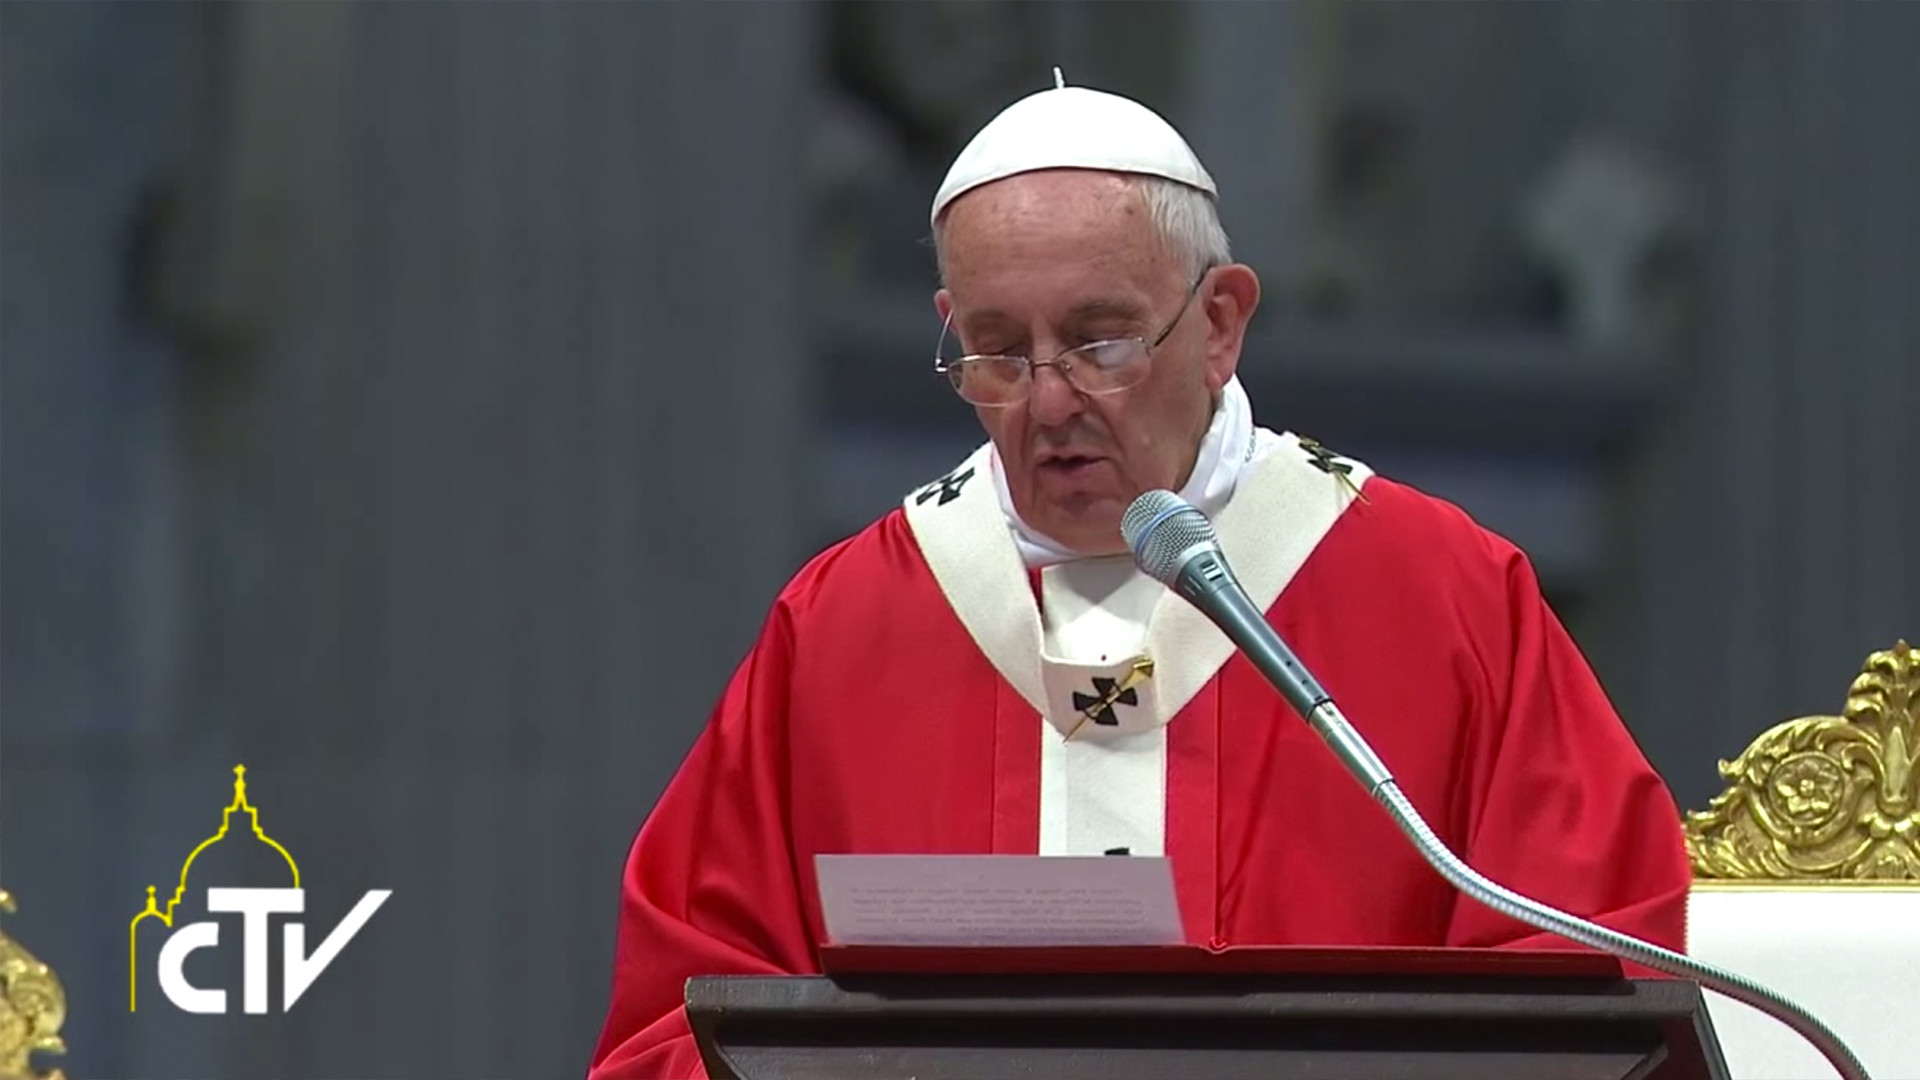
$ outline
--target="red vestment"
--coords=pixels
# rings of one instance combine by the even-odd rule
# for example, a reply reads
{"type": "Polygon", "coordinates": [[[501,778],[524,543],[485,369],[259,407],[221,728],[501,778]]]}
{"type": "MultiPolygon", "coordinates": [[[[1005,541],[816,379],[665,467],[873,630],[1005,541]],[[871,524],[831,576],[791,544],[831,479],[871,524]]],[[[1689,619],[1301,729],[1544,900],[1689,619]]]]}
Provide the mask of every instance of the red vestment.
{"type": "MultiPolygon", "coordinates": [[[[1042,738],[1058,737],[983,650],[978,624],[963,621],[926,555],[941,508],[923,497],[813,559],[785,588],[691,753],[637,837],[625,876],[611,1006],[589,1072],[591,1079],[704,1076],[681,1005],[686,979],[700,974],[813,973],[823,932],[811,862],[816,853],[1036,853],[1042,738]]],[[[1364,500],[1344,499],[1286,574],[1267,617],[1341,706],[1444,841],[1492,879],[1529,896],[1675,950],[1683,950],[1689,873],[1676,806],[1544,600],[1525,556],[1445,502],[1364,473],[1364,500]]],[[[1432,871],[1311,730],[1244,658],[1221,647],[1222,661],[1175,704],[1165,728],[1165,844],[1189,941],[1213,944],[1372,944],[1573,947],[1462,898],[1432,871]]],[[[1237,568],[1286,520],[1222,529],[1222,545],[1237,568]]],[[[1289,482],[1323,502],[1337,497],[1338,477],[1289,459],[1289,482]]]]}

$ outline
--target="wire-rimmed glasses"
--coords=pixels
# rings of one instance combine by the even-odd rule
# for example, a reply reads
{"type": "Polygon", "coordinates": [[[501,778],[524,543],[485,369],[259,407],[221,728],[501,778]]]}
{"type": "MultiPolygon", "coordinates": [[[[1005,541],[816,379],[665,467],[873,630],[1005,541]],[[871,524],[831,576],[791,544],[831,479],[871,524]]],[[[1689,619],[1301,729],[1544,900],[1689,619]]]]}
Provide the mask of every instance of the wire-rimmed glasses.
{"type": "Polygon", "coordinates": [[[951,360],[941,358],[953,314],[949,311],[936,351],[935,372],[946,376],[959,396],[973,406],[1004,407],[1023,402],[1031,393],[1035,368],[1053,366],[1079,392],[1089,395],[1112,394],[1138,385],[1149,373],[1153,351],[1165,341],[1183,317],[1212,267],[1208,267],[1194,280],[1178,312],[1153,339],[1127,337],[1092,341],[1061,351],[1049,360],[1035,361],[1020,355],[970,354],[951,360]]]}

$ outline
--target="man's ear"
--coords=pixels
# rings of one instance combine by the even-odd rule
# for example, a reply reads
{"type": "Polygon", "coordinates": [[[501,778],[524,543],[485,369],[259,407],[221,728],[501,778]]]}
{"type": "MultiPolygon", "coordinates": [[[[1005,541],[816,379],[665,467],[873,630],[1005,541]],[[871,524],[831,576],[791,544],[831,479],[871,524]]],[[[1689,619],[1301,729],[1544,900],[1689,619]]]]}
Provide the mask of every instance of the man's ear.
{"type": "Polygon", "coordinates": [[[953,307],[952,297],[949,291],[944,287],[937,290],[933,297],[937,316],[943,320],[947,319],[953,307]]]}
{"type": "Polygon", "coordinates": [[[1245,264],[1232,264],[1215,270],[1204,305],[1208,326],[1206,357],[1211,382],[1223,387],[1234,373],[1243,347],[1247,328],[1260,300],[1261,288],[1257,274],[1245,264]]]}

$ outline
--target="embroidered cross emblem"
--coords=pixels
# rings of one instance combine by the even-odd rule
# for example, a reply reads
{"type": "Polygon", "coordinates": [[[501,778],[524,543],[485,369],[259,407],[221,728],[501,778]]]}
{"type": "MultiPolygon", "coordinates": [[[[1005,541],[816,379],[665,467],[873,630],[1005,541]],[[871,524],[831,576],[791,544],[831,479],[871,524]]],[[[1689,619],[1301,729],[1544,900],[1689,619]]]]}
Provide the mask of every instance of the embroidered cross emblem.
{"type": "Polygon", "coordinates": [[[1340,456],[1317,441],[1306,437],[1299,437],[1299,443],[1312,465],[1330,476],[1337,476],[1361,502],[1369,502],[1351,478],[1353,462],[1349,459],[1340,456]]]}
{"type": "Polygon", "coordinates": [[[1069,741],[1088,720],[1103,726],[1117,726],[1118,720],[1114,713],[1114,705],[1119,704],[1138,706],[1137,687],[1152,676],[1154,664],[1149,657],[1139,657],[1134,660],[1126,674],[1120,679],[1097,677],[1093,679],[1094,696],[1075,692],[1071,696],[1071,705],[1080,716],[1080,721],[1066,734],[1069,741]]]}
{"type": "Polygon", "coordinates": [[[937,494],[939,497],[937,505],[944,505],[958,497],[967,481],[972,478],[975,472],[974,468],[970,466],[964,470],[949,474],[922,488],[915,496],[916,505],[923,505],[937,494]]]}
{"type": "Polygon", "coordinates": [[[1073,708],[1098,725],[1113,726],[1119,723],[1112,710],[1117,703],[1136,707],[1138,703],[1137,691],[1131,687],[1119,691],[1119,680],[1095,676],[1093,680],[1095,695],[1085,695],[1075,691],[1072,695],[1073,708]]]}

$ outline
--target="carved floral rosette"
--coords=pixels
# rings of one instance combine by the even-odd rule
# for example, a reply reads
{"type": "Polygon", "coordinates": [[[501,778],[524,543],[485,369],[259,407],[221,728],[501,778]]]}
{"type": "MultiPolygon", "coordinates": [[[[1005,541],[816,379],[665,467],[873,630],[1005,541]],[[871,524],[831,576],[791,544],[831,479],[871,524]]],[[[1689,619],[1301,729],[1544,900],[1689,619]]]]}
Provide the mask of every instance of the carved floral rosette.
{"type": "Polygon", "coordinates": [[[1761,734],[1734,762],[1719,762],[1720,774],[1730,785],[1702,811],[1689,813],[1684,821],[1686,842],[1696,878],[1750,881],[1810,881],[1920,884],[1920,770],[1915,769],[1916,727],[1920,727],[1920,651],[1901,641],[1892,650],[1871,654],[1853,683],[1841,716],[1808,716],[1784,722],[1761,734]]]}
{"type": "MultiPolygon", "coordinates": [[[[36,1054],[64,1054],[67,1048],[59,1033],[66,1016],[65,993],[55,972],[12,938],[0,930],[0,1080],[65,1080],[59,1068],[46,1073],[35,1072],[31,1058],[36,1054]]],[[[0,911],[11,915],[16,909],[12,896],[0,888],[0,911]]]]}

